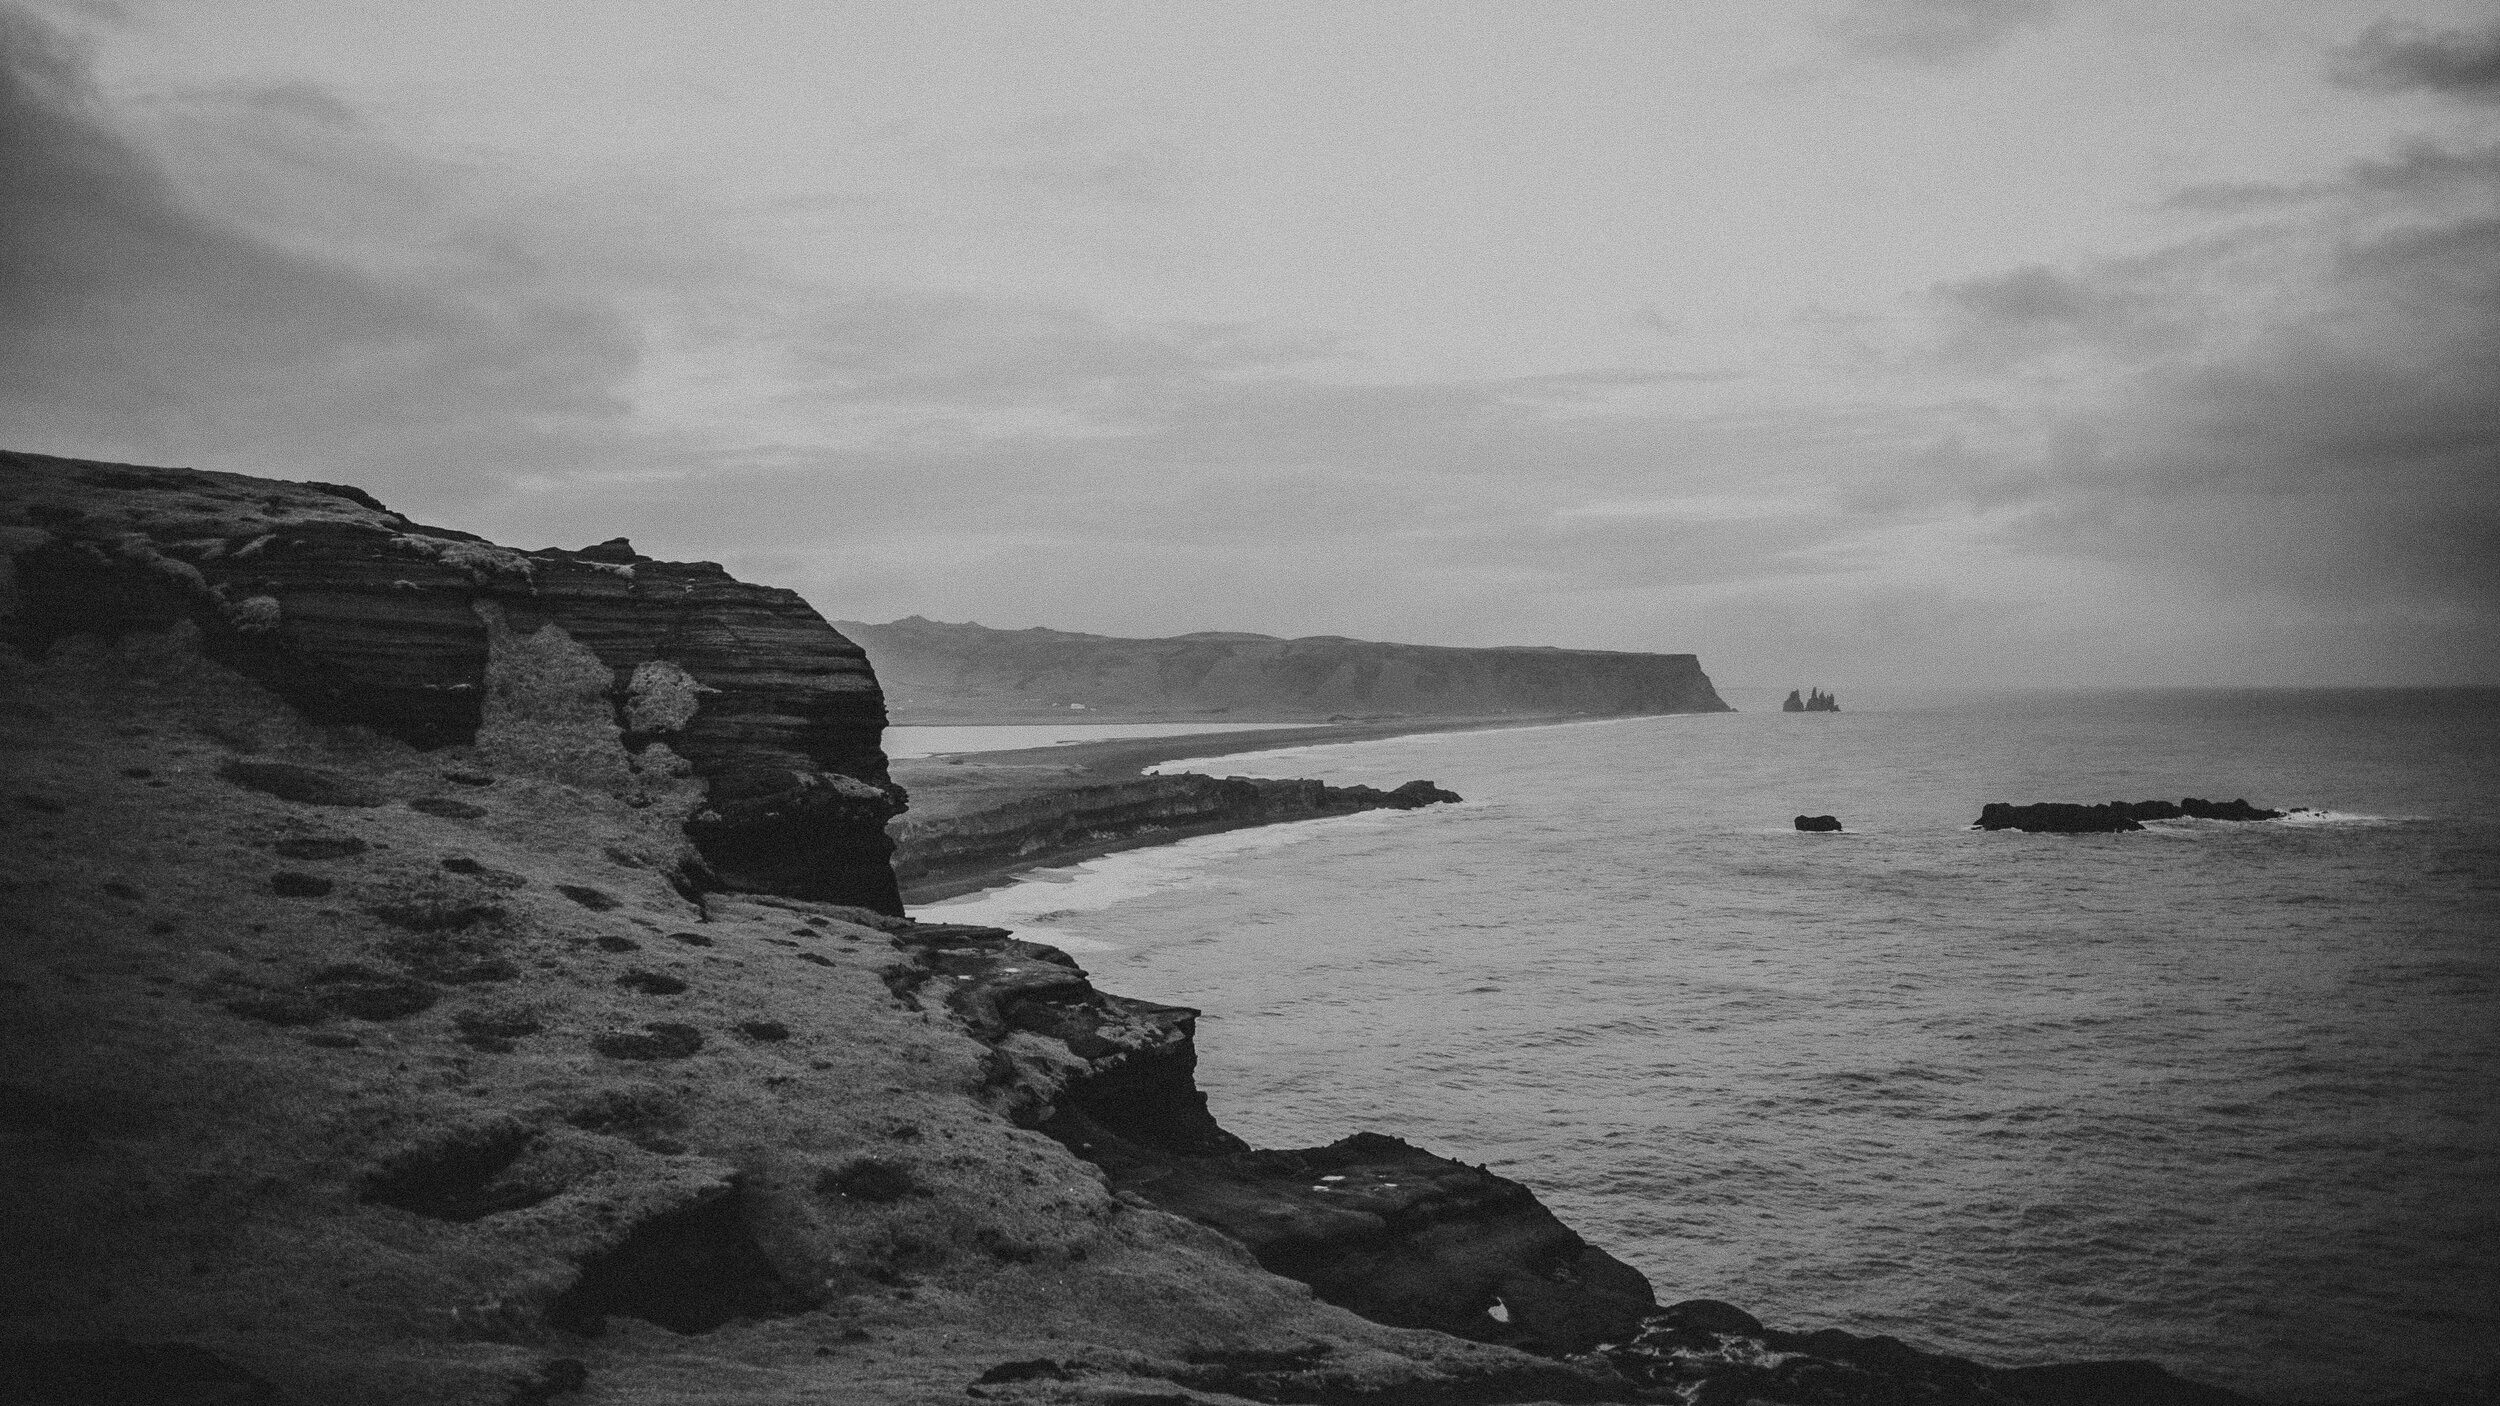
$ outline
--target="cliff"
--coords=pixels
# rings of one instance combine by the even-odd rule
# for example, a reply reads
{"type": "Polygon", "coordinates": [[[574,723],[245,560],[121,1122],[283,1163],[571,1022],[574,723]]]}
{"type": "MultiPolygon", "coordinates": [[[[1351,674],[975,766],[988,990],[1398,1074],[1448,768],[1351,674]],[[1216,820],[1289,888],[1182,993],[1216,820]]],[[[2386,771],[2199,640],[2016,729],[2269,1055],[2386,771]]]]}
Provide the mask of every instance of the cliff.
{"type": "Polygon", "coordinates": [[[1535,647],[1465,648],[1380,643],[1333,637],[1286,639],[1247,633],[1202,633],[1163,639],[1126,639],[1042,629],[1010,631],[910,617],[882,625],[840,621],[840,627],[870,652],[899,718],[908,721],[994,720],[1036,716],[1065,721],[1079,704],[1088,715],[1129,718],[1237,717],[1277,721],[1380,716],[1612,715],[1728,711],[1694,656],[1535,647]]]}
{"type": "Polygon", "coordinates": [[[468,1404],[1034,1401],[1081,1375],[1081,1400],[1482,1402],[1621,1397],[1604,1372],[1358,1317],[1261,1268],[1238,1243],[1123,1188],[1040,1130],[1073,1085],[1144,1122],[1187,1095],[1187,1014],[1076,998],[1104,1024],[1042,1036],[1036,1014],[987,1045],[945,1001],[920,1000],[896,970],[947,964],[949,934],[857,908],[763,894],[685,893],[668,879],[699,791],[689,782],[642,805],[577,779],[602,750],[621,769],[623,746],[542,674],[465,744],[426,750],[363,728],[324,727],[205,653],[185,619],[165,629],[57,638],[40,663],[0,649],[0,749],[9,771],[0,829],[12,856],[0,889],[0,1170],[12,1197],[0,1239],[0,1398],[35,1403],[468,1404]]]}
{"type": "Polygon", "coordinates": [[[686,824],[709,874],[688,869],[687,881],[816,897],[900,913],[882,825],[905,804],[879,749],[883,702],[866,657],[793,592],[738,582],[715,564],[654,562],[620,539],[578,550],[515,551],[458,531],[415,524],[353,488],[0,452],[0,641],[38,660],[64,637],[195,626],[205,655],[265,685],[316,723],[362,726],[426,750],[471,745],[509,680],[489,679],[490,644],[500,638],[544,640],[588,708],[605,711],[627,754],[601,783],[627,796],[686,772],[705,783],[707,803],[686,824]]]}

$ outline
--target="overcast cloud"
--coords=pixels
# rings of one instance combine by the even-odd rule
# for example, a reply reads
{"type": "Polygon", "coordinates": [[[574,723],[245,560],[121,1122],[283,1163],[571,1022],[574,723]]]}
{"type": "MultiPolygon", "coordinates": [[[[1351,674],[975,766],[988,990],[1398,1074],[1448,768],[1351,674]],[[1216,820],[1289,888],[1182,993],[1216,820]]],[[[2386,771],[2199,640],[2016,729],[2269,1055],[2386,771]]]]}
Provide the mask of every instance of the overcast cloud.
{"type": "Polygon", "coordinates": [[[1777,16],[1751,5],[857,6],[831,26],[811,7],[404,7],[237,4],[0,7],[0,416],[11,448],[359,483],[419,517],[537,546],[613,537],[801,589],[832,617],[930,616],[1136,635],[1223,628],[1413,640],[1696,650],[1722,682],[2348,682],[2500,679],[2500,126],[2491,109],[2494,30],[2472,7],[1866,0],[1777,16]]]}

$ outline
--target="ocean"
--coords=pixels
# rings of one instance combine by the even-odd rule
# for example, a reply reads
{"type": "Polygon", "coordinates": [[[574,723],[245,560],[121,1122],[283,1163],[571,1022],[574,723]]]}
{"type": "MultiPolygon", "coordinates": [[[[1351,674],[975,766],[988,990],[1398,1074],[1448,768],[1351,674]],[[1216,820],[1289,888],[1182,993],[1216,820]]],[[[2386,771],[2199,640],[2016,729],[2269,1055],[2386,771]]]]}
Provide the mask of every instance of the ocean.
{"type": "Polygon", "coordinates": [[[1424,736],[1176,763],[1168,768],[1389,785],[1424,777],[1465,795],[1465,804],[1270,827],[1126,853],[919,911],[932,919],[994,922],[1069,948],[1107,991],[1200,1008],[1201,1081],[1221,1122],[1259,1146],[1308,1146],[1379,1130],[1524,1182],[1581,1234],[1647,1273],[1663,1300],[1724,1298],[1778,1327],[1877,1333],[1999,1365],[2119,1356],[2278,1400],[2358,1400],[2481,1377],[2500,1363],[2500,1017],[2500,690],[2162,690],[1845,699],[1838,715],[1747,711],[1424,736]],[[2282,822],[2160,822],[2137,834],[2073,837],[1970,830],[1985,801],[2180,799],[2188,795],[2312,811],[2282,822]],[[1839,815],[1845,834],[1796,833],[1796,813],[1839,815]]]}

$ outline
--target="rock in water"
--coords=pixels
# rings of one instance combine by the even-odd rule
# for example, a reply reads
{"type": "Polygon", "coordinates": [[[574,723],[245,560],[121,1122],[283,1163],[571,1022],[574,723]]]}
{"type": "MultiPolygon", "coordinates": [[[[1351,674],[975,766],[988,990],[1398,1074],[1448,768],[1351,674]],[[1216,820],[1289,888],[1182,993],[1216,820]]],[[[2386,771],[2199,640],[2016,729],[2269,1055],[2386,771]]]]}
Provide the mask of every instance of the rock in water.
{"type": "Polygon", "coordinates": [[[2139,830],[2144,828],[2124,805],[2088,806],[2070,803],[2041,803],[2019,806],[2001,802],[1986,803],[1975,827],[1984,830],[2016,829],[2031,833],[2105,833],[2139,830]]]}
{"type": "Polygon", "coordinates": [[[2014,829],[2036,833],[2109,833],[2143,829],[2143,821],[2191,818],[2241,822],[2280,819],[2286,812],[2255,807],[2243,799],[2220,803],[2187,797],[2176,804],[2165,801],[2113,802],[2091,805],[2068,803],[2037,803],[2019,806],[2001,802],[1987,803],[1974,827],[1985,830],[2014,829]]]}
{"type": "Polygon", "coordinates": [[[2242,798],[2227,802],[2211,802],[2197,798],[2185,798],[2179,803],[2182,810],[2188,817],[2223,821],[2248,822],[2283,818],[2286,812],[2255,807],[2242,798]]]}
{"type": "MultiPolygon", "coordinates": [[[[490,644],[587,663],[590,701],[632,752],[689,766],[709,792],[686,831],[722,883],[902,913],[884,823],[906,805],[878,745],[886,711],[866,655],[792,591],[737,582],[716,564],[656,562],[619,538],[580,550],[515,551],[462,532],[416,524],[357,490],[179,469],[138,468],[0,451],[0,504],[11,522],[13,607],[0,616],[0,641],[38,659],[61,637],[197,625],[209,656],[252,677],[319,722],[361,725],[427,748],[472,742],[511,670],[490,679],[490,644]]],[[[373,805],[375,800],[268,763],[240,763],[235,780],[314,805],[373,805]]]]}
{"type": "Polygon", "coordinates": [[[1794,827],[1799,832],[1832,833],[1842,832],[1844,827],[1837,817],[1830,815],[1810,816],[1801,814],[1794,817],[1794,827]]]}

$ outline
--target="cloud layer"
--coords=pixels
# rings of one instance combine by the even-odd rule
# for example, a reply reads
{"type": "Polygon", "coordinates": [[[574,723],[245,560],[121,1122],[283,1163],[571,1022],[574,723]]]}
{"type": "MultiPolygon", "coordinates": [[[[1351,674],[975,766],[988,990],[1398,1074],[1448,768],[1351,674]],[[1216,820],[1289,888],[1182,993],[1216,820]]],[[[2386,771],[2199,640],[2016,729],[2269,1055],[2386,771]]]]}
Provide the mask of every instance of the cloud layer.
{"type": "MultiPolygon", "coordinates": [[[[294,244],[202,207],[157,155],[138,144],[89,88],[77,48],[23,11],[0,12],[0,240],[0,413],[24,448],[204,459],[251,453],[298,469],[329,463],[369,472],[422,467],[452,493],[489,483],[503,465],[582,462],[621,412],[617,392],[636,364],[636,332],[612,306],[553,287],[492,227],[449,230],[388,260],[340,253],[315,228],[294,244]]],[[[194,129],[278,167],[346,167],[364,184],[358,205],[401,204],[436,213],[447,202],[438,177],[358,132],[352,110],[319,89],[300,86],[196,97],[183,117],[194,129]]]]}
{"type": "Polygon", "coordinates": [[[2479,103],[2500,103],[2500,21],[2478,31],[2436,28],[2413,22],[2385,19],[2372,24],[2353,44],[2339,53],[2335,71],[2338,81],[2366,90],[2390,92],[2425,90],[2479,103]]]}
{"type": "MultiPolygon", "coordinates": [[[[2500,169],[2489,136],[2414,137],[2362,161],[2177,188],[2121,251],[2015,261],[1841,309],[1697,325],[1627,288],[1612,323],[1644,329],[1656,356],[1532,374],[1378,375],[1351,329],[1189,313],[921,270],[908,255],[1021,213],[1040,239],[1106,230],[1088,257],[1130,259],[1223,168],[1206,149],[1071,119],[939,140],[920,127],[832,152],[847,184],[755,205],[607,171],[570,181],[420,145],[312,79],[213,83],[108,103],[75,43],[19,10],[0,13],[0,413],[21,448],[364,483],[398,508],[533,546],[617,536],[803,589],[831,616],[880,619],[911,613],[1140,635],[1230,628],[1416,640],[1699,650],[1726,681],[2272,682],[2500,678],[2500,169]],[[830,239],[859,256],[802,266],[788,251],[830,239]]],[[[2045,3],[1867,0],[1798,31],[1931,85],[2080,22],[2045,3]]],[[[2488,39],[2381,23],[2333,58],[2346,87],[2482,98],[2488,39]]]]}

